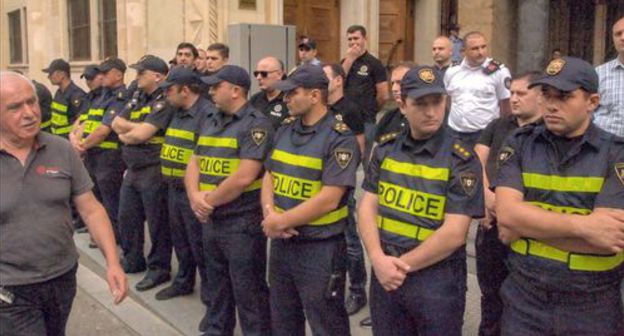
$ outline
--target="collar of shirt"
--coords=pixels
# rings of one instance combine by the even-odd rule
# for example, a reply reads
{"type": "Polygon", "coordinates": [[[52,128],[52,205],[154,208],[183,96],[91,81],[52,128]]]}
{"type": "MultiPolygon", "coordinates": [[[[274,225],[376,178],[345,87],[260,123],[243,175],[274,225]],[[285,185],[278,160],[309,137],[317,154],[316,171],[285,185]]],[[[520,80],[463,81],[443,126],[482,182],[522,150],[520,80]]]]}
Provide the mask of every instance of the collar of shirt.
{"type": "Polygon", "coordinates": [[[201,106],[206,103],[206,98],[200,95],[195,103],[194,103],[189,110],[180,109],[182,113],[182,117],[190,116],[191,117],[195,117],[195,115],[199,112],[197,112],[201,106]]]}
{"type": "Polygon", "coordinates": [[[615,58],[612,62],[612,69],[616,69],[619,68],[623,70],[624,70],[624,63],[620,61],[620,59],[619,58],[615,58]]]}
{"type": "MultiPolygon", "coordinates": [[[[577,148],[581,147],[586,143],[597,151],[601,149],[602,143],[602,139],[600,131],[596,125],[592,122],[589,126],[584,134],[583,133],[582,139],[577,148]]],[[[536,129],[539,135],[550,142],[554,144],[554,139],[556,135],[552,133],[543,125],[536,129]]],[[[578,152],[578,150],[574,149],[567,156],[571,156],[578,152]]]]}
{"type": "Polygon", "coordinates": [[[230,123],[235,120],[239,120],[243,118],[250,113],[250,105],[248,101],[247,103],[240,108],[236,113],[230,114],[225,113],[220,110],[216,113],[213,119],[215,124],[219,126],[224,127],[230,123]]]}
{"type": "Polygon", "coordinates": [[[293,130],[297,133],[303,135],[307,135],[316,133],[321,127],[326,127],[325,124],[329,117],[333,118],[334,116],[328,108],[327,113],[318,121],[314,125],[310,126],[304,126],[302,122],[302,117],[298,118],[295,122],[293,130]]]}
{"type": "Polygon", "coordinates": [[[416,140],[411,137],[409,127],[405,128],[402,134],[402,147],[406,149],[410,152],[414,154],[418,154],[423,151],[427,151],[431,156],[435,155],[437,151],[441,146],[443,141],[446,134],[445,129],[446,128],[443,124],[431,137],[425,140],[416,140]]]}
{"type": "Polygon", "coordinates": [[[467,59],[465,56],[461,63],[461,66],[464,68],[474,71],[479,70],[485,67],[485,64],[487,64],[493,59],[488,57],[487,57],[483,63],[477,66],[470,66],[467,61],[467,59]]]}

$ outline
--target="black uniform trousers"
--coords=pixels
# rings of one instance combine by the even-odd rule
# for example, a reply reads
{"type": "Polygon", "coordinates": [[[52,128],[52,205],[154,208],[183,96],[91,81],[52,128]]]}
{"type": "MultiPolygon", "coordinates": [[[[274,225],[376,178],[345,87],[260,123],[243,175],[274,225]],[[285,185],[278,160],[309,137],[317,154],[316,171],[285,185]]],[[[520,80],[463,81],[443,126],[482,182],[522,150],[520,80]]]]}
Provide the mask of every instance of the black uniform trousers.
{"type": "Polygon", "coordinates": [[[170,182],[168,185],[168,202],[169,222],[171,233],[173,247],[178,260],[178,272],[172,284],[182,291],[192,291],[195,285],[196,268],[200,276],[200,293],[201,299],[204,304],[208,305],[206,268],[203,249],[203,245],[205,225],[199,222],[192,211],[186,192],[182,183],[170,182]]]}
{"type": "Polygon", "coordinates": [[[303,240],[296,237],[288,239],[272,239],[271,244],[269,267],[270,298],[272,331],[272,335],[305,335],[305,323],[306,317],[311,328],[313,335],[350,335],[349,320],[344,304],[345,279],[346,271],[346,241],[344,235],[342,234],[323,240],[303,240]],[[332,297],[326,295],[332,273],[339,275],[333,287],[336,291],[336,295],[332,297]]]}
{"type": "MultiPolygon", "coordinates": [[[[371,279],[370,292],[370,308],[373,331],[373,335],[404,335],[433,336],[443,335],[448,336],[461,336],[467,287],[467,276],[466,259],[456,259],[445,260],[426,268],[413,273],[409,273],[400,287],[393,291],[387,292],[381,285],[373,272],[371,279]]],[[[382,242],[382,246],[388,255],[396,255],[390,252],[387,245],[382,242]]],[[[398,248],[392,248],[393,253],[398,248]]],[[[406,250],[398,254],[403,254],[406,250]]]]}
{"type": "Polygon", "coordinates": [[[156,279],[167,276],[171,268],[172,242],[168,223],[167,198],[167,187],[162,178],[160,164],[139,168],[128,168],[121,187],[120,198],[119,216],[118,221],[122,240],[121,244],[126,262],[133,268],[143,268],[146,263],[144,255],[145,220],[147,220],[151,243],[151,247],[147,257],[147,276],[156,279]]]}
{"type": "Polygon", "coordinates": [[[356,208],[356,203],[354,195],[354,188],[349,193],[348,206],[347,227],[345,232],[347,247],[348,265],[347,269],[349,278],[350,285],[349,287],[350,295],[357,296],[366,296],[366,286],[367,276],[364,257],[363,249],[357,228],[357,224],[355,216],[356,208]]]}
{"type": "Polygon", "coordinates": [[[64,336],[66,326],[77,289],[76,278],[77,265],[69,271],[59,277],[40,283],[3,287],[14,295],[14,302],[10,304],[0,300],[0,334],[6,336],[30,336],[35,335],[64,336]]]}
{"type": "Polygon", "coordinates": [[[206,316],[209,318],[209,325],[204,335],[233,335],[236,322],[235,312],[237,309],[243,335],[271,335],[270,320],[269,292],[266,280],[267,239],[261,231],[262,211],[248,213],[241,217],[234,217],[226,219],[216,219],[206,225],[204,247],[206,261],[207,283],[209,304],[206,316]],[[249,230],[232,230],[232,228],[249,227],[249,230]]]}
{"type": "Polygon", "coordinates": [[[481,292],[481,321],[479,327],[479,336],[490,336],[500,335],[500,321],[503,309],[503,304],[499,292],[503,282],[509,273],[506,265],[506,261],[509,248],[502,243],[498,237],[498,229],[495,222],[493,222],[493,227],[488,230],[479,225],[475,242],[476,260],[476,268],[478,281],[481,292]]]}

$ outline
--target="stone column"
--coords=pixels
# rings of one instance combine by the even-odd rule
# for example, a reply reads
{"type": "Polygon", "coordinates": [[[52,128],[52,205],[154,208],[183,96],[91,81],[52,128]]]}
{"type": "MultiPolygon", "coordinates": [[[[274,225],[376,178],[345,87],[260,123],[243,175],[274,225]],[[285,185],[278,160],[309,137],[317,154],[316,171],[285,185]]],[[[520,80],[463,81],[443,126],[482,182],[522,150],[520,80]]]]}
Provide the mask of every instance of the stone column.
{"type": "Polygon", "coordinates": [[[517,49],[517,72],[521,72],[531,70],[540,70],[544,65],[548,57],[548,50],[549,4],[549,0],[524,0],[518,2],[518,26],[517,49]]]}

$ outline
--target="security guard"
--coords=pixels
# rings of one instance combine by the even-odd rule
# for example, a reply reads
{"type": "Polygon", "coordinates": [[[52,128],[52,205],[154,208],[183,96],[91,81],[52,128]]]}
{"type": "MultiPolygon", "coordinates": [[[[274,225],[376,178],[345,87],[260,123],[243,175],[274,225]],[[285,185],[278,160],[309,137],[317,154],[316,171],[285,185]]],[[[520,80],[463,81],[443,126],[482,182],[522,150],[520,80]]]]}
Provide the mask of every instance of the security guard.
{"type": "Polygon", "coordinates": [[[125,86],[123,81],[126,68],[125,62],[118,58],[108,58],[97,67],[104,74],[103,85],[105,90],[100,99],[92,104],[87,113],[87,118],[84,123],[82,140],[74,147],[81,153],[86,153],[86,164],[88,168],[95,176],[96,183],[102,202],[108,213],[114,228],[117,241],[120,241],[117,219],[119,204],[119,192],[125,167],[121,155],[120,146],[116,133],[111,130],[111,123],[115,116],[122,110],[126,100],[125,86]]]}
{"type": "Polygon", "coordinates": [[[285,77],[283,63],[275,57],[270,56],[262,59],[258,62],[256,69],[253,74],[257,80],[260,91],[251,96],[250,100],[250,104],[263,113],[272,121],[274,128],[278,128],[281,124],[283,120],[289,116],[289,112],[286,104],[284,101],[284,93],[273,88],[273,84],[285,77]]]}
{"type": "Polygon", "coordinates": [[[278,130],[274,139],[274,148],[266,164],[267,172],[263,178],[262,201],[265,218],[262,224],[266,234],[273,239],[271,243],[269,274],[272,329],[273,335],[304,335],[306,317],[314,335],[349,335],[349,322],[344,303],[346,263],[346,243],[344,233],[347,223],[347,202],[349,191],[355,186],[356,172],[360,157],[358,145],[352,133],[344,123],[337,120],[327,107],[328,80],[322,68],[314,65],[299,66],[286,80],[274,84],[276,89],[287,92],[285,98],[292,115],[278,130]]]}
{"type": "Polygon", "coordinates": [[[69,63],[62,59],[54,59],[48,67],[41,70],[47,74],[51,84],[59,87],[54,96],[51,106],[51,129],[52,133],[67,138],[72,128],[72,125],[82,109],[85,93],[82,89],[75,84],[71,79],[69,63]]]}
{"type": "Polygon", "coordinates": [[[545,102],[544,124],[520,129],[509,137],[498,156],[499,169],[496,184],[496,210],[500,236],[504,242],[509,243],[512,251],[508,258],[510,274],[503,283],[500,293],[504,304],[501,329],[503,335],[624,335],[624,315],[620,293],[620,285],[624,276],[624,139],[603,131],[592,122],[592,113],[599,104],[597,73],[590,64],[578,58],[564,57],[550,61],[543,77],[533,82],[532,86],[540,85],[545,102]]]}
{"type": "Polygon", "coordinates": [[[142,291],[150,289],[170,279],[172,249],[170,232],[167,220],[167,187],[161,175],[160,156],[165,131],[172,117],[173,109],[166,103],[163,91],[159,86],[164,80],[168,72],[168,67],[164,60],[152,55],[146,55],[130,67],[137,71],[137,82],[141,95],[137,102],[128,101],[122,113],[112,121],[112,128],[118,135],[121,142],[125,144],[122,148],[122,156],[127,168],[120,191],[119,224],[122,241],[121,245],[124,252],[124,265],[127,273],[145,271],[146,263],[143,253],[144,247],[144,223],[147,219],[150,236],[151,246],[147,259],[147,272],[143,280],[136,284],[136,289],[142,291]]]}
{"type": "Polygon", "coordinates": [[[407,72],[401,82],[402,105],[409,127],[397,136],[388,138],[374,150],[363,186],[365,192],[358,212],[359,228],[373,268],[370,291],[370,302],[373,331],[375,335],[461,335],[465,305],[466,283],[467,279],[465,242],[471,218],[483,216],[483,200],[480,162],[471,149],[449,134],[443,125],[446,97],[442,78],[432,66],[419,66],[407,72]]]}
{"type": "Polygon", "coordinates": [[[196,216],[204,225],[205,234],[204,247],[209,297],[208,315],[210,320],[205,335],[233,335],[236,322],[235,307],[239,312],[242,332],[246,335],[270,335],[269,295],[266,280],[266,239],[261,228],[262,210],[259,200],[264,161],[269,151],[273,130],[270,120],[247,102],[247,93],[250,87],[249,74],[242,67],[226,65],[216,73],[201,80],[210,87],[210,92],[218,110],[208,117],[202,126],[196,149],[188,165],[185,181],[187,193],[196,216]]]}
{"type": "MultiPolygon", "coordinates": [[[[208,307],[207,279],[205,269],[205,261],[203,251],[203,230],[202,225],[195,217],[190,205],[183,181],[187,165],[198,140],[200,128],[207,116],[214,112],[214,105],[201,95],[200,88],[202,83],[196,72],[189,68],[183,67],[176,67],[171,69],[166,80],[161,86],[165,92],[167,102],[175,109],[170,124],[166,131],[161,153],[161,172],[168,185],[168,201],[169,221],[172,237],[172,241],[178,260],[178,272],[171,286],[165,288],[156,294],[156,300],[166,300],[178,296],[191,294],[194,288],[197,266],[200,276],[201,298],[203,303],[208,307]]],[[[208,314],[206,314],[200,324],[200,331],[206,330],[208,326],[208,314]]]]}

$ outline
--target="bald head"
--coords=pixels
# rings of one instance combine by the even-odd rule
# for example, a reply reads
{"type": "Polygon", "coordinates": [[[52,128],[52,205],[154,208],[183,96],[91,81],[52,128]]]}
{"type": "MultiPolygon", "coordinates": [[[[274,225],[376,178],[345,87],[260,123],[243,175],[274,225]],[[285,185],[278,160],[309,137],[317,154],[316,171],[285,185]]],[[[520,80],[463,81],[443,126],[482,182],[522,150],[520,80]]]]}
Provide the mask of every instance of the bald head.
{"type": "Polygon", "coordinates": [[[0,73],[0,137],[5,141],[7,141],[16,146],[32,145],[32,143],[39,130],[41,116],[35,88],[33,84],[29,79],[22,75],[14,72],[8,72],[4,71],[0,73]]]}
{"type": "Polygon", "coordinates": [[[258,63],[255,71],[254,72],[254,76],[258,81],[260,89],[266,92],[272,92],[271,86],[276,82],[280,80],[284,74],[284,68],[283,64],[280,60],[273,56],[269,56],[261,59],[258,63]]]}
{"type": "Polygon", "coordinates": [[[453,45],[451,41],[448,37],[444,36],[438,36],[434,41],[432,47],[432,56],[435,63],[438,67],[444,67],[450,65],[451,61],[451,58],[453,50],[453,45]]]}

